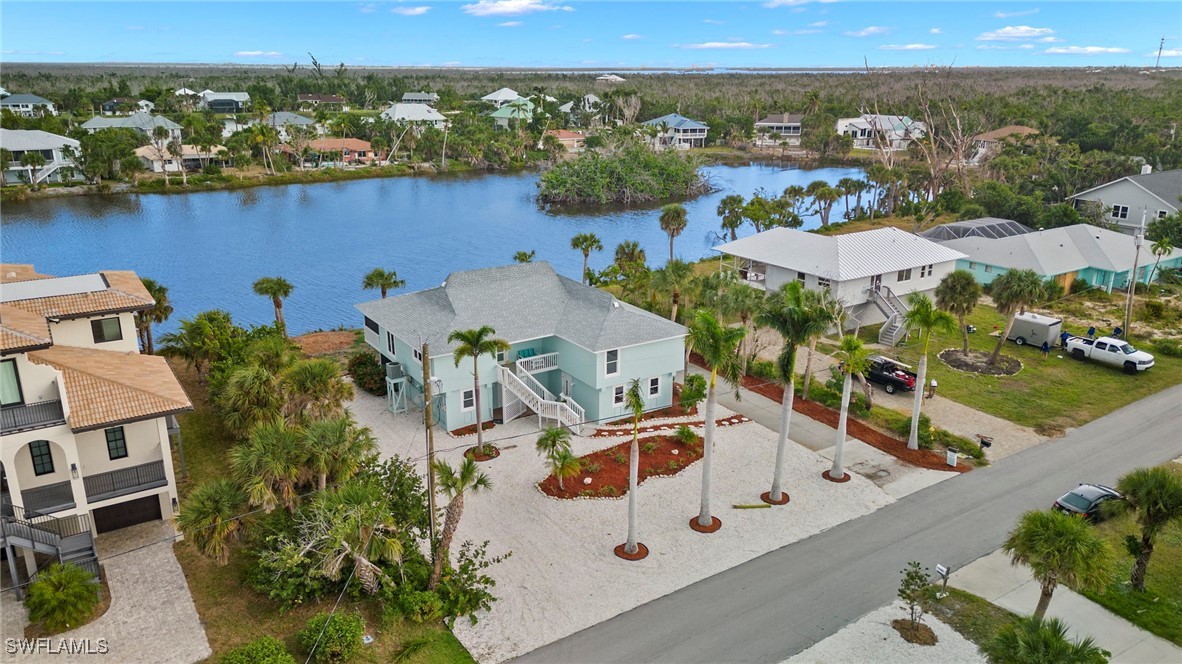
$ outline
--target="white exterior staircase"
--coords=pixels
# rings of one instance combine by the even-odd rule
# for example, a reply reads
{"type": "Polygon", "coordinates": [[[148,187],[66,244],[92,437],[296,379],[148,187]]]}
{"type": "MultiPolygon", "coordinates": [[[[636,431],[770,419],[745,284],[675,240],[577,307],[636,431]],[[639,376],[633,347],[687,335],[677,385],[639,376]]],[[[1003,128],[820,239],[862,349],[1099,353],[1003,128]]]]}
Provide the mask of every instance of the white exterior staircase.
{"type": "Polygon", "coordinates": [[[557,367],[557,354],[551,354],[519,360],[511,366],[498,365],[498,380],[502,389],[502,417],[504,422],[511,421],[531,410],[538,415],[540,426],[544,420],[553,420],[572,429],[578,435],[586,419],[585,410],[566,395],[556,396],[547,389],[531,375],[531,370],[548,370],[557,367]],[[554,357],[552,362],[548,359],[550,355],[554,357]]]}
{"type": "Polygon", "coordinates": [[[904,302],[897,297],[887,286],[881,286],[870,290],[872,301],[887,319],[883,324],[879,333],[879,343],[890,347],[896,346],[901,340],[907,336],[907,331],[904,316],[908,309],[904,302]]]}

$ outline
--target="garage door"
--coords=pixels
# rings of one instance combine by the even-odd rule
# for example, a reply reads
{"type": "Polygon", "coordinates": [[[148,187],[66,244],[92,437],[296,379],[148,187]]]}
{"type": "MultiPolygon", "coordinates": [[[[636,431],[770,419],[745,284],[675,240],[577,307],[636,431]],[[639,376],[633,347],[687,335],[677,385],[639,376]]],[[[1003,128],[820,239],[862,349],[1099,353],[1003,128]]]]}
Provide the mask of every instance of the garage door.
{"type": "Polygon", "coordinates": [[[111,506],[95,509],[93,513],[94,526],[96,533],[103,533],[150,521],[161,519],[160,501],[158,495],[154,495],[111,506]]]}

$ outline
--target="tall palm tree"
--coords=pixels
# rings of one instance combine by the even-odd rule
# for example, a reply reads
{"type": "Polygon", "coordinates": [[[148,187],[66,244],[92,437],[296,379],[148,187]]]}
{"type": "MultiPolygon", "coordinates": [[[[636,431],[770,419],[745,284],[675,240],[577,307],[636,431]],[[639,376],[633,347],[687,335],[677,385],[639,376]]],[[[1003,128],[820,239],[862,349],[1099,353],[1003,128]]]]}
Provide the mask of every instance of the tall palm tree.
{"type": "Polygon", "coordinates": [[[629,455],[628,521],[628,533],[623,552],[634,557],[639,552],[639,545],[637,541],[637,520],[639,445],[638,441],[639,431],[639,422],[643,416],[645,405],[638,379],[633,379],[625,396],[625,406],[632,416],[633,424],[633,437],[629,455]]]}
{"type": "Polygon", "coordinates": [[[230,467],[235,477],[242,485],[252,506],[260,507],[269,512],[281,505],[294,513],[298,496],[295,488],[305,479],[306,471],[301,429],[290,426],[280,417],[255,425],[246,441],[235,446],[229,453],[230,467]]]}
{"type": "Polygon", "coordinates": [[[1135,558],[1130,579],[1131,586],[1138,591],[1144,591],[1146,570],[1155,545],[1156,536],[1171,522],[1182,520],[1182,477],[1162,467],[1135,469],[1119,479],[1116,487],[1125,498],[1121,501],[1113,501],[1114,506],[1119,510],[1132,512],[1141,533],[1140,541],[1134,545],[1130,540],[1129,549],[1135,558]]]}
{"type": "Polygon", "coordinates": [[[299,525],[301,547],[312,555],[319,573],[331,580],[340,580],[347,562],[353,564],[353,574],[367,593],[376,594],[382,587],[381,580],[388,577],[379,562],[401,563],[403,552],[403,526],[389,507],[384,487],[377,482],[350,482],[332,490],[317,494],[299,525]]]}
{"type": "Polygon", "coordinates": [[[853,178],[847,177],[840,179],[837,183],[835,188],[840,194],[843,199],[844,206],[848,217],[852,209],[849,204],[849,196],[858,192],[863,181],[853,178]]]}
{"type": "Polygon", "coordinates": [[[437,459],[431,468],[436,475],[436,488],[449,499],[445,512],[445,522],[435,551],[433,567],[427,588],[433,590],[439,584],[444,563],[449,560],[450,546],[462,515],[465,495],[469,493],[474,494],[493,488],[488,476],[482,472],[471,458],[465,458],[455,470],[443,459],[437,459]]]}
{"type": "Polygon", "coordinates": [[[750,357],[746,349],[747,341],[752,338],[754,331],[753,321],[763,306],[766,295],[765,291],[757,289],[738,281],[728,282],[719,303],[718,311],[725,316],[737,316],[743,329],[747,331],[748,335],[739,345],[740,368],[741,374],[745,374],[750,357]]]}
{"type": "Polygon", "coordinates": [[[722,230],[728,233],[731,241],[737,240],[737,232],[744,222],[743,210],[744,204],[744,198],[737,194],[731,194],[722,198],[717,206],[716,213],[720,217],[722,230]]]}
{"type": "Polygon", "coordinates": [[[283,300],[291,295],[294,286],[282,277],[263,277],[254,282],[253,290],[256,294],[271,298],[274,307],[276,326],[283,335],[287,334],[283,310],[283,300]]]}
{"type": "Polygon", "coordinates": [[[1085,519],[1069,516],[1056,510],[1026,512],[1001,547],[1015,566],[1022,564],[1030,566],[1034,580],[1039,581],[1041,594],[1033,616],[1040,619],[1044,616],[1056,587],[1061,583],[1075,590],[1103,588],[1109,582],[1112,553],[1108,545],[1085,519]]]}
{"type": "Polygon", "coordinates": [[[257,425],[280,416],[283,406],[283,398],[278,377],[264,366],[252,363],[236,367],[228,374],[224,384],[215,397],[215,403],[223,414],[223,423],[230,432],[239,437],[245,436],[257,425]]]}
{"type": "Polygon", "coordinates": [[[149,308],[136,313],[136,322],[142,348],[146,354],[154,354],[154,342],[152,330],[152,325],[165,322],[174,310],[168,297],[168,288],[151,278],[141,278],[142,283],[155,303],[149,308]]]}
{"type": "Polygon", "coordinates": [[[975,308],[982,292],[981,286],[975,279],[971,273],[965,270],[955,270],[942,278],[935,291],[937,307],[957,316],[962,337],[962,354],[968,356],[968,330],[965,319],[975,308]]]}
{"type": "Polygon", "coordinates": [[[179,138],[173,137],[169,142],[167,148],[176,161],[179,170],[182,176],[182,185],[187,188],[187,170],[184,164],[184,146],[179,138]]]}
{"type": "Polygon", "coordinates": [[[1025,269],[1008,271],[994,280],[991,287],[991,296],[995,303],[998,312],[1008,317],[1007,323],[987,364],[993,365],[999,356],[1003,345],[1007,339],[1015,320],[1015,316],[1040,299],[1044,292],[1044,285],[1040,276],[1032,270],[1025,269]]]}
{"type": "Polygon", "coordinates": [[[999,630],[995,637],[981,646],[981,650],[991,662],[1003,662],[1007,664],[1107,664],[1111,653],[1097,646],[1092,638],[1088,637],[1078,641],[1069,641],[1067,637],[1067,624],[1057,618],[1041,619],[1030,616],[1023,617],[999,630]]]}
{"type": "Polygon", "coordinates": [[[693,265],[678,259],[672,259],[663,267],[653,271],[651,287],[661,293],[669,294],[671,302],[670,320],[676,322],[682,294],[689,286],[690,282],[694,275],[693,265]]]}
{"type": "Polygon", "coordinates": [[[737,350],[747,332],[746,328],[724,327],[711,312],[698,309],[688,327],[687,346],[701,356],[710,372],[704,418],[704,440],[702,474],[702,489],[699,515],[695,518],[699,529],[716,529],[715,519],[712,515],[710,501],[712,449],[714,441],[715,417],[717,398],[717,380],[720,375],[737,387],[740,383],[742,375],[737,350]]]}
{"type": "Polygon", "coordinates": [[[1154,277],[1154,273],[1158,271],[1159,264],[1163,257],[1171,253],[1175,249],[1169,237],[1163,235],[1151,246],[1151,252],[1156,258],[1153,268],[1150,271],[1148,282],[1152,283],[1154,277]]]}
{"type": "Polygon", "coordinates": [[[571,248],[580,251],[583,256],[582,282],[587,284],[587,273],[589,257],[592,251],[603,251],[603,246],[601,240],[593,233],[580,233],[571,238],[571,248]]]}
{"type": "Polygon", "coordinates": [[[908,449],[918,449],[918,435],[919,417],[923,400],[923,388],[926,383],[929,355],[930,338],[934,332],[952,333],[956,328],[956,321],[951,314],[936,307],[932,300],[924,293],[914,292],[907,296],[908,309],[903,316],[904,323],[909,333],[915,332],[919,334],[922,346],[914,394],[910,433],[908,441],[908,449]]]}
{"type": "Polygon", "coordinates": [[[630,240],[626,240],[619,243],[615,249],[613,261],[622,274],[627,274],[638,267],[643,267],[646,263],[647,258],[646,253],[637,241],[630,240]]]}
{"type": "Polygon", "coordinates": [[[381,268],[376,268],[364,276],[362,288],[368,290],[379,290],[382,299],[386,299],[389,290],[402,288],[406,286],[406,282],[398,277],[396,270],[385,270],[381,268]]]}
{"type": "Polygon", "coordinates": [[[674,260],[674,239],[684,231],[687,225],[687,213],[685,207],[679,204],[674,203],[665,205],[661,210],[659,221],[660,228],[669,236],[669,244],[670,248],[669,259],[674,260]]]}
{"type": "Polygon", "coordinates": [[[795,366],[798,349],[812,338],[824,333],[833,322],[829,311],[817,305],[816,298],[808,296],[799,282],[793,281],[786,284],[767,298],[756,320],[757,325],[771,328],[781,335],[783,343],[777,362],[778,373],[784,388],[780,419],[780,426],[773,479],[771,489],[763,500],[773,504],[785,504],[788,497],[782,492],[782,474],[795,396],[795,366]]]}
{"type": "Polygon", "coordinates": [[[826,477],[833,481],[847,481],[843,466],[843,458],[853,377],[864,373],[867,368],[869,354],[859,339],[851,334],[842,337],[836,357],[841,361],[838,367],[843,376],[842,396],[836,438],[833,464],[826,477]]]}
{"type": "Polygon", "coordinates": [[[828,226],[832,209],[835,203],[841,196],[841,192],[837,189],[828,185],[814,189],[810,186],[810,194],[813,199],[815,212],[819,214],[822,226],[828,226]]]}
{"type": "Polygon", "coordinates": [[[484,355],[489,355],[495,360],[497,353],[510,350],[510,344],[506,340],[495,337],[495,329],[487,325],[477,329],[455,330],[448,336],[448,343],[457,344],[452,356],[457,369],[464,358],[471,358],[473,365],[474,402],[476,417],[477,447],[483,454],[487,454],[483,440],[480,382],[478,368],[479,358],[484,355]]]}
{"type": "Polygon", "coordinates": [[[220,567],[228,563],[231,544],[239,538],[246,517],[238,516],[244,513],[248,501],[245,493],[237,482],[229,478],[221,478],[197,486],[184,500],[176,517],[176,526],[187,539],[192,542],[203,555],[214,559],[220,567]]]}
{"type": "Polygon", "coordinates": [[[250,343],[247,349],[249,363],[260,366],[273,374],[278,375],[302,358],[298,347],[286,338],[273,335],[268,335],[250,343]]]}
{"type": "MultiPolygon", "coordinates": [[[[831,327],[836,327],[840,334],[844,311],[844,303],[833,296],[832,290],[825,288],[825,289],[805,291],[809,297],[815,298],[815,306],[824,309],[832,322],[831,327]]],[[[807,399],[812,379],[812,368],[813,358],[816,352],[816,344],[823,333],[812,336],[809,340],[806,358],[804,381],[802,391],[807,399]]]]}
{"type": "Polygon", "coordinates": [[[347,481],[359,471],[365,459],[376,451],[376,441],[368,428],[358,426],[347,413],[334,417],[316,420],[307,425],[303,433],[304,453],[308,467],[316,476],[319,490],[325,490],[330,477],[337,483],[347,481]]]}
{"type": "Polygon", "coordinates": [[[28,169],[29,173],[28,176],[30,187],[35,191],[41,187],[36,181],[37,175],[41,169],[46,163],[45,157],[38,151],[31,150],[25,152],[22,156],[20,160],[21,165],[28,169]]]}
{"type": "Polygon", "coordinates": [[[282,390],[285,402],[285,414],[289,419],[303,421],[321,419],[339,416],[344,412],[344,402],[352,399],[354,395],[353,385],[345,380],[339,363],[323,358],[298,360],[286,369],[281,376],[282,390]]]}

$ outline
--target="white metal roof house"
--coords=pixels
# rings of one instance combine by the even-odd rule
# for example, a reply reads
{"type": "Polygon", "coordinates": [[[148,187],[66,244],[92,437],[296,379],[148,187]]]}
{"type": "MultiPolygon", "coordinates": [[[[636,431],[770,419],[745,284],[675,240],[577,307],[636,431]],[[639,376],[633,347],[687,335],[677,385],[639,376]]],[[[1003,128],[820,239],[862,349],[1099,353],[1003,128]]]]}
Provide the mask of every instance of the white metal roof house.
{"type": "Polygon", "coordinates": [[[913,139],[920,138],[926,134],[927,129],[925,124],[914,120],[906,116],[864,114],[858,117],[837,119],[835,130],[840,135],[847,135],[853,137],[853,147],[867,149],[879,149],[880,145],[876,141],[875,136],[878,135],[885,146],[892,150],[905,150],[913,139]]]}
{"type": "MultiPolygon", "coordinates": [[[[967,255],[958,261],[958,268],[970,271],[979,282],[985,284],[1012,269],[1030,269],[1047,278],[1054,278],[1066,291],[1077,278],[1109,292],[1114,288],[1127,288],[1136,253],[1134,239],[1126,234],[1085,224],[1078,224],[1012,236],[994,238],[970,236],[947,240],[941,244],[967,255]]],[[[1150,254],[1148,241],[1142,245],[1136,281],[1147,282],[1156,258],[1150,254]]],[[[1176,249],[1161,259],[1160,268],[1182,267],[1182,249],[1176,249]]]]}
{"type": "Polygon", "coordinates": [[[440,99],[439,94],[432,92],[404,92],[400,101],[404,103],[415,103],[432,105],[438,103],[440,99]]]}
{"type": "Polygon", "coordinates": [[[446,429],[453,430],[476,423],[471,361],[455,366],[452,355],[455,346],[446,340],[452,331],[491,326],[512,348],[497,358],[482,357],[479,361],[483,421],[512,419],[531,414],[569,426],[625,415],[624,394],[632,379],[640,380],[649,410],[671,405],[673,376],[683,367],[685,327],[618,300],[609,293],[556,274],[548,263],[539,262],[451,273],[439,287],[356,305],[365,316],[365,340],[380,353],[387,370],[389,406],[395,412],[405,411],[408,402],[422,405],[422,343],[429,344],[430,374],[433,380],[433,407],[446,429]]]}
{"type": "Polygon", "coordinates": [[[4,184],[56,182],[84,179],[82,175],[76,168],[76,164],[66,152],[80,150],[80,142],[74,139],[39,130],[21,130],[0,128],[0,147],[9,150],[11,154],[11,160],[3,174],[4,184]],[[26,152],[39,152],[45,161],[45,165],[35,170],[22,165],[21,160],[26,152]]]}
{"type": "Polygon", "coordinates": [[[1122,232],[1132,234],[1139,228],[1144,217],[1145,223],[1177,213],[1182,207],[1182,169],[1153,172],[1150,166],[1144,165],[1140,174],[1128,176],[1072,195],[1068,198],[1078,210],[1091,205],[1099,205],[1103,212],[1105,220],[1116,224],[1122,232]]]}
{"type": "Polygon", "coordinates": [[[595,80],[599,82],[617,83],[627,81],[624,78],[614,74],[606,74],[598,76],[595,80]]]}
{"type": "Polygon", "coordinates": [[[507,103],[512,102],[522,97],[517,92],[506,87],[500,89],[482,97],[481,100],[493,103],[498,108],[507,103]]]}
{"type": "Polygon", "coordinates": [[[128,128],[136,130],[151,137],[157,126],[163,127],[170,132],[170,140],[181,140],[183,127],[161,115],[154,115],[144,112],[137,112],[127,116],[106,117],[100,116],[94,117],[82,124],[82,128],[92,133],[102,129],[113,128],[128,128]]]}
{"type": "Polygon", "coordinates": [[[200,93],[203,106],[216,113],[241,113],[250,106],[251,99],[249,94],[245,92],[216,92],[207,90],[200,93]]]}
{"type": "Polygon", "coordinates": [[[53,102],[37,95],[29,94],[13,94],[0,99],[0,110],[8,110],[19,115],[30,117],[42,116],[46,113],[56,116],[58,114],[53,102]]]}
{"type": "Polygon", "coordinates": [[[424,103],[395,103],[381,113],[381,117],[390,121],[429,125],[442,129],[446,123],[446,118],[435,109],[424,103]]]}
{"type": "Polygon", "coordinates": [[[667,115],[645,121],[644,125],[658,128],[661,132],[655,139],[656,146],[670,146],[682,149],[693,147],[704,147],[708,129],[706,124],[688,118],[676,113],[672,113],[667,115]]]}
{"type": "Polygon", "coordinates": [[[755,123],[756,139],[756,144],[763,146],[778,146],[782,143],[794,146],[799,145],[801,141],[803,114],[773,114],[767,116],[755,123]]]}
{"type": "Polygon", "coordinates": [[[888,227],[847,234],[828,236],[793,229],[777,228],[715,247],[722,255],[721,268],[737,270],[741,279],[753,287],[774,291],[790,281],[800,281],[806,289],[830,289],[834,297],[845,304],[847,315],[844,324],[846,330],[883,321],[880,342],[893,345],[904,336],[901,318],[907,309],[903,298],[911,292],[932,293],[942,278],[955,269],[956,261],[965,256],[961,252],[893,227],[888,227]]]}

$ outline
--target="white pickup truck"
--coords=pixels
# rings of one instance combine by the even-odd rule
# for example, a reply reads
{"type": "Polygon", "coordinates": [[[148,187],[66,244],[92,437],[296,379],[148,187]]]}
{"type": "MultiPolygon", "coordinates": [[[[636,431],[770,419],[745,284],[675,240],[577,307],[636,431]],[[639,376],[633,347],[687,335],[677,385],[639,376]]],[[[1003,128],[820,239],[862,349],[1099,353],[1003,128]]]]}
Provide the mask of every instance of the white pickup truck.
{"type": "Polygon", "coordinates": [[[1111,337],[1089,338],[1072,336],[1066,340],[1066,350],[1076,359],[1081,360],[1089,358],[1099,362],[1122,368],[1127,373],[1132,374],[1149,369],[1154,366],[1154,357],[1150,354],[1136,349],[1130,344],[1123,340],[1111,337]]]}

